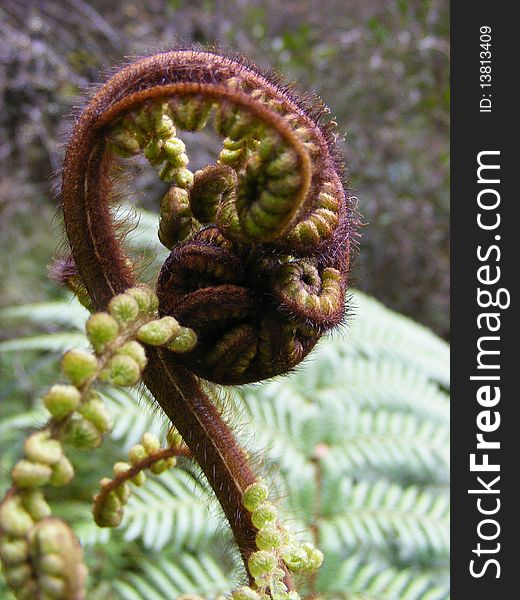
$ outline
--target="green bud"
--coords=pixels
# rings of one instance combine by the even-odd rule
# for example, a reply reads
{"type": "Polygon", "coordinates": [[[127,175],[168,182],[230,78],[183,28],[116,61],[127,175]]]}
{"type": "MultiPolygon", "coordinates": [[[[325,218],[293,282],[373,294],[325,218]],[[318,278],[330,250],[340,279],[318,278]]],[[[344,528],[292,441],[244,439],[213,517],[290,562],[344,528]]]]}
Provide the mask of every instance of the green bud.
{"type": "Polygon", "coordinates": [[[128,288],[124,293],[133,297],[137,302],[140,312],[144,314],[150,314],[157,310],[158,304],[158,300],[156,294],[149,288],[145,286],[128,288]]]}
{"type": "Polygon", "coordinates": [[[105,312],[99,312],[91,316],[86,323],[86,329],[87,335],[92,345],[97,352],[102,352],[107,344],[115,340],[119,332],[119,326],[116,320],[109,314],[105,312]]]}
{"type": "Polygon", "coordinates": [[[288,546],[282,551],[282,558],[288,569],[295,573],[310,573],[316,571],[321,565],[323,561],[323,553],[312,544],[310,543],[305,543],[301,544],[296,544],[288,546]]]}
{"type": "Polygon", "coordinates": [[[124,326],[134,321],[139,316],[139,305],[136,299],[127,293],[114,296],[111,300],[108,307],[109,312],[118,322],[120,324],[124,326]]]}
{"type": "Polygon", "coordinates": [[[191,98],[183,98],[171,99],[170,103],[170,107],[173,113],[175,122],[179,128],[188,131],[194,131],[202,129],[205,125],[208,119],[213,103],[200,97],[193,97],[191,98]]]}
{"type": "Polygon", "coordinates": [[[59,553],[62,549],[62,530],[69,527],[65,523],[56,518],[51,518],[40,523],[38,527],[36,527],[31,538],[31,544],[33,548],[37,553],[40,556],[53,553],[59,553]]]}
{"type": "Polygon", "coordinates": [[[65,417],[73,411],[77,409],[81,401],[81,394],[75,386],[71,385],[53,385],[44,397],[43,402],[48,411],[52,414],[53,417],[59,420],[65,417]]]}
{"type": "Polygon", "coordinates": [[[71,463],[67,457],[64,454],[59,461],[53,465],[51,478],[49,482],[52,486],[56,487],[60,487],[66,485],[73,479],[74,475],[74,469],[71,463]]]}
{"type": "Polygon", "coordinates": [[[125,482],[124,482],[118,486],[115,490],[116,493],[123,504],[125,504],[128,500],[131,494],[131,490],[129,485],[125,482]]]}
{"type": "Polygon", "coordinates": [[[176,130],[174,124],[172,120],[168,115],[164,113],[157,117],[156,116],[155,125],[155,131],[158,136],[164,138],[166,137],[175,136],[176,130]]]}
{"type": "Polygon", "coordinates": [[[98,363],[96,357],[92,354],[83,350],[74,349],[65,353],[62,359],[61,365],[64,375],[69,378],[74,385],[79,387],[94,375],[98,367],[98,363]]]}
{"type": "Polygon", "coordinates": [[[175,175],[175,180],[178,186],[185,189],[189,188],[193,183],[194,177],[193,173],[189,170],[185,168],[177,168],[175,175]]]}
{"type": "Polygon", "coordinates": [[[104,508],[109,512],[116,512],[121,511],[122,507],[122,502],[115,490],[113,490],[107,494],[104,504],[104,508]]]}
{"type": "Polygon", "coordinates": [[[131,465],[125,462],[116,462],[113,467],[113,471],[116,477],[119,477],[124,475],[131,467],[131,465]]]}
{"type": "MultiPolygon", "coordinates": [[[[168,160],[170,165],[178,169],[177,173],[181,172],[188,169],[185,169],[189,163],[189,159],[186,154],[182,153],[182,154],[173,155],[168,156],[168,160]]],[[[186,187],[185,185],[180,187],[186,187]]]]}
{"type": "Polygon", "coordinates": [[[148,457],[148,455],[143,445],[137,444],[130,449],[129,454],[129,458],[132,465],[135,465],[142,461],[148,457]]]}
{"type": "Polygon", "coordinates": [[[173,337],[179,334],[182,328],[174,317],[164,317],[160,319],[152,321],[140,327],[137,333],[137,338],[141,341],[148,344],[156,346],[164,345],[173,337]]]}
{"type": "Polygon", "coordinates": [[[166,469],[169,469],[175,467],[177,464],[177,458],[176,456],[172,456],[166,459],[165,458],[166,465],[166,469]]]}
{"type": "Polygon", "coordinates": [[[9,586],[16,590],[24,585],[24,584],[31,579],[31,569],[29,565],[25,564],[21,564],[19,565],[5,570],[5,577],[7,582],[9,586]]]}
{"type": "Polygon", "coordinates": [[[266,160],[270,159],[273,153],[281,148],[283,144],[281,137],[277,133],[269,131],[266,131],[264,136],[262,137],[260,145],[258,147],[258,154],[262,160],[266,160]]]}
{"type": "Polygon", "coordinates": [[[49,430],[45,430],[31,435],[26,440],[24,446],[26,454],[29,460],[33,462],[40,462],[45,464],[52,465],[59,461],[62,455],[62,450],[61,443],[57,440],[51,438],[51,434],[49,430]]]}
{"type": "Polygon", "coordinates": [[[164,472],[168,469],[168,464],[167,460],[162,459],[153,463],[150,467],[151,472],[157,475],[158,475],[164,472]]]}
{"type": "Polygon", "coordinates": [[[127,386],[131,386],[136,384],[140,381],[141,375],[141,370],[138,363],[134,359],[127,355],[123,354],[116,354],[109,362],[104,373],[103,379],[114,385],[127,386]]]}
{"type": "Polygon", "coordinates": [[[105,404],[97,395],[91,395],[90,399],[80,407],[79,412],[83,417],[95,425],[96,428],[102,433],[109,431],[112,427],[112,420],[105,404]]]}
{"type": "Polygon", "coordinates": [[[163,142],[161,139],[151,139],[144,149],[143,154],[149,161],[154,166],[161,163],[164,159],[164,155],[162,154],[163,142]]]}
{"type": "Polygon", "coordinates": [[[182,327],[179,333],[167,346],[168,349],[176,353],[183,353],[190,352],[195,346],[197,342],[197,336],[194,330],[190,328],[186,327],[182,327]]]}
{"type": "Polygon", "coordinates": [[[68,423],[64,433],[64,441],[79,449],[90,449],[98,447],[102,441],[102,435],[92,422],[82,417],[74,418],[68,423]]]}
{"type": "Polygon", "coordinates": [[[50,516],[51,510],[41,491],[36,489],[32,489],[25,492],[21,495],[23,506],[35,521],[39,521],[50,516]]]}
{"type": "Polygon", "coordinates": [[[48,597],[52,599],[61,599],[66,597],[66,583],[62,578],[51,575],[42,575],[39,579],[39,584],[42,591],[48,597]]]}
{"type": "Polygon", "coordinates": [[[271,526],[266,526],[258,531],[256,538],[256,544],[258,549],[263,550],[271,550],[280,548],[282,544],[282,535],[279,530],[275,527],[271,526]]]}
{"type": "Polygon", "coordinates": [[[22,538],[10,538],[6,536],[2,536],[0,540],[0,557],[5,566],[11,566],[26,561],[29,553],[29,548],[26,539],[22,538]]]}
{"type": "Polygon", "coordinates": [[[40,463],[34,463],[24,459],[17,462],[12,471],[12,477],[14,484],[21,488],[45,486],[49,481],[52,474],[51,466],[40,463]]]}
{"type": "Polygon", "coordinates": [[[273,159],[268,165],[266,171],[269,176],[276,177],[280,177],[287,173],[292,171],[297,168],[298,158],[293,149],[288,148],[279,154],[277,158],[273,159]]]}
{"type": "MultiPolygon", "coordinates": [[[[102,505],[99,505],[99,497],[97,494],[94,498],[94,518],[97,525],[101,527],[117,527],[121,523],[123,515],[122,507],[125,500],[121,496],[117,488],[108,493],[108,494],[104,499],[102,505]]],[[[110,479],[106,481],[110,483],[110,479]]],[[[101,483],[103,484],[103,479],[101,483]]]]}
{"type": "Polygon", "coordinates": [[[147,359],[144,347],[138,342],[134,340],[128,342],[119,348],[116,352],[116,354],[126,355],[133,359],[139,366],[141,372],[145,367],[147,363],[147,359]]]}
{"type": "Polygon", "coordinates": [[[133,477],[131,481],[138,487],[139,487],[145,484],[146,478],[144,471],[140,471],[133,477]]]}
{"type": "Polygon", "coordinates": [[[274,553],[262,550],[259,550],[251,555],[248,562],[249,571],[254,578],[259,578],[267,574],[271,573],[276,566],[278,561],[277,557],[274,553]]]}
{"type": "Polygon", "coordinates": [[[276,507],[272,504],[268,502],[263,502],[253,511],[252,516],[252,522],[254,526],[258,529],[264,528],[267,524],[271,524],[275,522],[277,518],[277,511],[276,507]]]}
{"type": "Polygon", "coordinates": [[[284,547],[281,556],[283,561],[289,570],[295,573],[300,573],[306,570],[307,562],[307,554],[301,547],[301,545],[297,543],[284,547]]]}
{"type": "Polygon", "coordinates": [[[142,437],[142,444],[146,451],[148,455],[156,453],[160,450],[160,442],[156,436],[149,432],[145,432],[142,437]]]}
{"type": "Polygon", "coordinates": [[[259,594],[255,591],[248,587],[240,587],[232,592],[232,600],[260,600],[259,594]]]}
{"type": "Polygon", "coordinates": [[[95,520],[96,524],[100,527],[108,527],[112,528],[117,527],[121,524],[123,515],[122,511],[108,511],[104,510],[101,514],[95,514],[95,520]]]}
{"type": "Polygon", "coordinates": [[[162,168],[159,173],[159,176],[162,181],[169,182],[174,182],[175,180],[176,168],[175,168],[167,162],[162,168]]]}
{"type": "Polygon", "coordinates": [[[185,153],[186,147],[184,143],[181,139],[177,138],[170,138],[164,142],[164,150],[169,160],[178,158],[181,155],[185,153]]]}
{"type": "Polygon", "coordinates": [[[307,563],[306,572],[312,572],[318,570],[323,562],[324,557],[322,552],[311,543],[303,543],[302,547],[305,552],[307,556],[307,563]]]}
{"type": "Polygon", "coordinates": [[[65,566],[65,562],[62,557],[58,554],[51,553],[43,556],[39,563],[40,570],[49,575],[53,575],[60,576],[62,573],[65,566]]]}
{"type": "Polygon", "coordinates": [[[32,529],[29,538],[33,567],[36,571],[42,598],[48,599],[55,598],[83,598],[86,575],[81,548],[79,542],[69,526],[60,519],[50,517],[39,522],[32,529]],[[50,556],[62,558],[63,567],[60,573],[60,577],[56,577],[52,572],[56,569],[59,558],[46,558],[50,556]]]}
{"type": "Polygon", "coordinates": [[[60,442],[54,439],[51,439],[49,430],[38,432],[29,436],[24,443],[24,447],[27,458],[32,462],[52,465],[60,459],[62,455],[62,448],[60,442]]]}
{"type": "Polygon", "coordinates": [[[4,499],[0,506],[0,528],[3,534],[9,535],[16,538],[25,536],[34,524],[32,519],[28,512],[24,509],[20,496],[15,494],[4,499]]]}
{"type": "Polygon", "coordinates": [[[194,176],[192,172],[186,168],[182,167],[177,167],[167,162],[160,172],[159,177],[164,181],[173,183],[180,188],[187,189],[193,184],[194,176]]]}
{"type": "Polygon", "coordinates": [[[242,148],[233,150],[225,148],[219,153],[219,162],[226,165],[233,166],[238,165],[244,157],[245,151],[246,150],[242,148]]]}
{"type": "Polygon", "coordinates": [[[243,502],[244,506],[249,512],[253,512],[259,507],[261,503],[268,499],[269,495],[269,489],[264,483],[260,482],[256,482],[248,487],[245,491],[243,497],[243,502]]]}
{"type": "Polygon", "coordinates": [[[109,135],[109,140],[113,146],[114,151],[119,155],[125,157],[136,155],[140,152],[140,146],[138,141],[134,135],[129,131],[123,128],[118,128],[109,135]]]}

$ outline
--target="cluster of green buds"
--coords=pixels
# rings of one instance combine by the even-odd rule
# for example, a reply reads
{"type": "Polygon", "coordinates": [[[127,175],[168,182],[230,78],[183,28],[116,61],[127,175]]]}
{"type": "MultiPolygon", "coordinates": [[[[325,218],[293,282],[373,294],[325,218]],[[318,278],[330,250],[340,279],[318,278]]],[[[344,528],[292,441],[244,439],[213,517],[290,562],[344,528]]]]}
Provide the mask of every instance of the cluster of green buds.
{"type": "Polygon", "coordinates": [[[221,164],[229,166],[235,169],[241,168],[249,157],[260,146],[260,141],[253,137],[245,137],[237,140],[227,137],[223,141],[223,148],[220,152],[218,162],[221,164]]]}
{"type": "Polygon", "coordinates": [[[187,167],[189,161],[184,143],[177,137],[171,106],[166,102],[147,104],[138,110],[132,112],[123,119],[120,124],[113,128],[109,136],[109,141],[114,152],[123,157],[135,156],[142,151],[152,166],[160,166],[160,178],[165,181],[172,182],[177,186],[187,190],[193,182],[193,174],[187,167]]]}
{"type": "Polygon", "coordinates": [[[269,489],[263,482],[259,481],[248,487],[243,496],[244,507],[250,512],[253,524],[258,530],[256,538],[257,550],[252,553],[248,561],[249,571],[255,582],[255,589],[248,587],[242,587],[235,590],[232,595],[233,600],[299,600],[300,596],[296,591],[289,591],[284,583],[285,571],[281,567],[282,563],[291,573],[308,575],[313,573],[320,567],[323,560],[323,554],[313,544],[297,540],[293,533],[279,523],[277,517],[278,513],[274,504],[268,501],[269,495],[269,489]]]}
{"type": "Polygon", "coordinates": [[[142,372],[146,365],[146,354],[143,346],[134,339],[140,327],[148,323],[156,314],[158,300],[152,291],[144,287],[136,287],[114,297],[109,304],[108,312],[99,312],[91,315],[86,324],[86,333],[93,350],[73,349],[64,354],[61,364],[63,374],[70,381],[66,384],[54,385],[43,398],[44,404],[52,415],[54,435],[66,443],[81,449],[92,449],[102,444],[103,437],[111,428],[111,419],[99,394],[91,388],[97,380],[121,386],[132,386],[140,381],[142,372]]]}
{"type": "Polygon", "coordinates": [[[130,483],[139,486],[144,484],[146,477],[144,470],[148,469],[153,473],[158,475],[175,466],[177,462],[177,456],[181,454],[187,455],[187,448],[183,446],[180,438],[169,435],[168,440],[171,446],[161,449],[159,439],[151,433],[147,432],[142,436],[141,443],[135,445],[130,449],[128,454],[129,462],[116,462],[113,468],[114,478],[103,478],[100,482],[101,490],[94,496],[93,511],[95,521],[99,527],[117,527],[122,521],[124,508],[130,497],[131,492],[130,483]]]}
{"type": "Polygon", "coordinates": [[[183,353],[191,351],[195,346],[197,342],[197,337],[195,332],[190,328],[181,326],[175,318],[167,316],[149,322],[139,328],[136,336],[138,340],[144,343],[155,346],[162,346],[176,353],[183,353]]]}
{"type": "MultiPolygon", "coordinates": [[[[59,558],[46,558],[55,539],[70,538],[70,543],[79,546],[65,524],[51,517],[51,511],[41,489],[45,485],[64,486],[74,478],[74,468],[65,454],[64,445],[68,444],[80,449],[91,449],[99,446],[112,425],[110,416],[100,396],[92,387],[98,381],[128,387],[139,382],[147,361],[144,344],[165,346],[174,351],[183,352],[192,349],[197,338],[191,329],[183,327],[172,317],[157,318],[158,298],[148,287],[134,287],[111,299],[107,312],[94,313],[86,323],[86,333],[93,351],[74,349],[65,353],[61,362],[61,369],[68,382],[52,386],[43,397],[43,403],[52,416],[43,429],[30,435],[24,443],[24,455],[12,469],[13,486],[0,506],[0,555],[8,582],[18,598],[81,598],[78,594],[70,595],[70,584],[66,580],[72,570],[61,573],[56,565],[64,561],[59,558]],[[34,569],[41,568],[43,575],[36,578],[41,586],[34,593],[34,569]]],[[[128,485],[123,481],[125,473],[142,460],[145,464],[135,469],[134,483],[142,485],[144,478],[143,467],[158,473],[174,465],[179,448],[160,451],[158,439],[146,433],[141,443],[130,450],[130,463],[117,463],[114,468],[115,475],[122,480],[114,492],[107,495],[102,514],[109,514],[113,520],[128,496],[128,485]]]]}
{"type": "Polygon", "coordinates": [[[12,491],[0,505],[0,555],[6,580],[19,600],[33,600],[38,597],[44,600],[67,600],[71,598],[82,600],[85,596],[85,583],[87,572],[79,542],[69,526],[61,520],[50,516],[50,510],[40,490],[31,489],[18,493],[12,491]]]}
{"type": "MultiPolygon", "coordinates": [[[[24,445],[25,456],[16,463],[12,471],[12,479],[22,499],[31,498],[31,505],[39,495],[38,488],[49,484],[53,486],[62,486],[68,484],[74,476],[74,470],[71,463],[65,455],[60,440],[53,438],[50,427],[32,434],[26,440],[24,445]]],[[[42,519],[50,514],[48,506],[44,507],[43,496],[38,503],[38,513],[42,519]]]]}
{"type": "Polygon", "coordinates": [[[111,429],[111,418],[98,393],[91,388],[97,379],[119,385],[133,385],[139,381],[146,362],[145,350],[142,345],[133,339],[141,327],[149,323],[157,308],[157,296],[145,288],[133,288],[126,293],[114,297],[109,306],[109,311],[93,314],[87,322],[86,329],[93,351],[73,349],[64,354],[61,364],[62,372],[70,382],[52,386],[43,398],[43,403],[52,416],[46,428],[29,436],[24,445],[25,457],[17,462],[12,471],[13,484],[20,490],[37,488],[48,484],[58,486],[68,484],[74,474],[73,467],[65,455],[62,442],[83,449],[95,448],[101,444],[104,434],[111,429]]]}
{"type": "Polygon", "coordinates": [[[97,380],[117,386],[133,386],[139,382],[147,362],[144,344],[166,347],[175,352],[185,352],[191,350],[197,341],[195,333],[190,329],[182,326],[172,317],[157,318],[158,299],[155,293],[145,286],[139,286],[113,297],[108,306],[108,311],[95,313],[87,321],[86,332],[94,352],[76,349],[66,352],[62,360],[62,371],[71,384],[53,386],[44,399],[44,403],[56,421],[64,421],[66,439],[74,445],[82,447],[95,447],[101,442],[100,436],[110,428],[108,417],[99,396],[90,388],[97,380]]]}

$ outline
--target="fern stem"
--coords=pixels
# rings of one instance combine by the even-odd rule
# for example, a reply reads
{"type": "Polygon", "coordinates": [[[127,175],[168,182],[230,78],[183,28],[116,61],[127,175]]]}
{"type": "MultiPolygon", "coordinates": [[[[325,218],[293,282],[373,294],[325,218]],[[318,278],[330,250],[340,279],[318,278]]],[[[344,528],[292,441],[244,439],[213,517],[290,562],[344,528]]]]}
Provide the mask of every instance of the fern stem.
{"type": "Polygon", "coordinates": [[[183,367],[173,363],[171,355],[155,349],[149,355],[149,361],[143,377],[145,383],[179,432],[205,474],[220,503],[229,522],[245,564],[250,555],[255,549],[255,537],[258,530],[252,525],[250,513],[243,507],[242,498],[245,490],[257,479],[251,467],[246,453],[238,444],[232,432],[211,400],[202,389],[196,378],[183,367]]]}

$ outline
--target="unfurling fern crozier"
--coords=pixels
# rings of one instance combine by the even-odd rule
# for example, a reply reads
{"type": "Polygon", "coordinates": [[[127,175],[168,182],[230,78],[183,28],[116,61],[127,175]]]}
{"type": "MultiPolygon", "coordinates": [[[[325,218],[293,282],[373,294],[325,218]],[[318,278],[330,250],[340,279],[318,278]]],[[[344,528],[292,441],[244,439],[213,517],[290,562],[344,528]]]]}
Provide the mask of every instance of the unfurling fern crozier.
{"type": "Polygon", "coordinates": [[[238,384],[258,381],[290,371],[304,359],[325,332],[339,324],[343,318],[351,254],[356,234],[355,207],[344,185],[332,125],[322,123],[323,105],[316,98],[299,98],[293,90],[244,61],[209,52],[179,51],[154,55],[123,67],[96,92],[78,118],[68,147],[63,170],[62,198],[66,229],[78,278],[95,311],[106,310],[112,297],[137,284],[137,268],[127,256],[112,216],[111,204],[114,167],[124,159],[142,153],[170,186],[160,203],[159,240],[171,251],[156,280],[160,316],[173,317],[191,337],[167,348],[146,344],[147,365],[142,377],[203,470],[225,511],[246,565],[255,550],[258,530],[243,503],[244,492],[258,481],[246,453],[239,445],[200,378],[219,384],[238,384]],[[178,132],[200,130],[210,122],[224,141],[217,162],[191,173],[186,148],[178,132]]]}

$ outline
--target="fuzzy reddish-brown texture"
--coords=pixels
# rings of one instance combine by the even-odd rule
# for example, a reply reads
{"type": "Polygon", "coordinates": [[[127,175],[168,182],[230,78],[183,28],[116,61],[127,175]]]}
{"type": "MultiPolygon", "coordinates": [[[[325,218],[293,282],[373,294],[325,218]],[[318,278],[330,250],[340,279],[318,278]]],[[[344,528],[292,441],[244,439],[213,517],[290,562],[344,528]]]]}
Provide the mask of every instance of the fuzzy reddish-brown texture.
{"type": "MultiPolygon", "coordinates": [[[[277,132],[296,154],[302,182],[295,208],[287,217],[286,226],[294,219],[296,209],[305,217],[308,202],[325,176],[334,181],[338,193],[343,193],[342,172],[332,129],[319,121],[323,106],[314,99],[299,99],[292,89],[243,61],[208,52],[175,51],[155,55],[125,66],[97,90],[77,120],[65,156],[61,191],[66,231],[79,274],[96,309],[105,310],[112,296],[134,285],[136,278],[132,265],[125,254],[110,213],[112,156],[105,141],[106,134],[118,118],[146,102],[177,96],[196,94],[217,101],[227,101],[244,108],[277,132]],[[233,76],[254,87],[263,89],[306,127],[316,145],[320,164],[312,168],[309,153],[282,115],[240,91],[223,85],[233,76]]],[[[245,563],[255,548],[256,530],[242,504],[243,493],[256,479],[246,453],[238,444],[231,430],[193,371],[202,376],[208,375],[204,365],[198,369],[191,368],[190,360],[197,364],[197,356],[181,358],[167,351],[147,346],[148,363],[142,379],[175,426],[204,472],[224,510],[245,563]]],[[[190,245],[172,252],[196,255],[205,249],[221,258],[229,279],[211,293],[223,312],[229,307],[229,318],[256,317],[254,305],[260,295],[257,288],[248,289],[235,285],[244,281],[243,265],[251,266],[254,256],[236,258],[225,246],[206,242],[198,247],[195,239],[190,245]]],[[[192,290],[189,300],[179,301],[183,286],[183,271],[178,262],[161,275],[168,279],[171,295],[161,298],[161,311],[179,314],[187,322],[208,319],[203,310],[207,302],[205,289],[192,290]]],[[[272,362],[271,368],[253,373],[256,380],[286,371],[283,325],[288,315],[279,312],[262,297],[267,322],[262,362],[272,362]]],[[[327,243],[317,248],[319,264],[332,265],[343,273],[345,289],[353,230],[352,209],[346,204],[340,208],[340,225],[327,243]]],[[[315,344],[322,330],[309,324],[295,351],[300,361],[315,344]]],[[[229,355],[238,357],[245,350],[250,325],[246,323],[237,332],[229,355]]],[[[272,243],[272,249],[287,250],[284,235],[272,243]]],[[[268,267],[270,251],[265,249],[258,256],[268,267]]],[[[306,247],[294,249],[305,257],[306,247]]],[[[263,278],[260,270],[250,281],[263,278]]]]}

